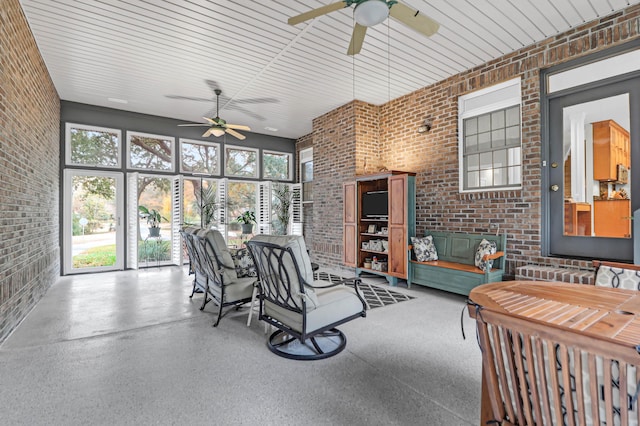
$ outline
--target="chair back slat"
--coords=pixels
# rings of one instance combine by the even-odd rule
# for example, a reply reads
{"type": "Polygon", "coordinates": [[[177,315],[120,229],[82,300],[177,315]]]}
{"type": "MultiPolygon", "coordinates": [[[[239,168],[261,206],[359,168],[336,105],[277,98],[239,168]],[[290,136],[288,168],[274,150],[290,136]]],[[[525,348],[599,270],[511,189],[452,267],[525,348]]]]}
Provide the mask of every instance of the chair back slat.
{"type": "Polygon", "coordinates": [[[260,280],[261,298],[278,306],[297,313],[303,313],[305,309],[304,287],[297,263],[290,248],[259,241],[248,241],[247,244],[257,269],[260,280]]]}
{"type": "Polygon", "coordinates": [[[223,275],[221,272],[221,263],[212,246],[210,241],[202,235],[193,234],[191,237],[194,243],[194,250],[197,254],[198,264],[203,274],[205,274],[210,281],[209,285],[214,284],[220,288],[224,285],[224,280],[223,275]]]}
{"type": "Polygon", "coordinates": [[[557,339],[538,331],[523,329],[522,324],[512,328],[502,316],[496,321],[493,313],[484,313],[477,316],[479,341],[483,351],[483,369],[489,393],[489,401],[493,411],[491,420],[500,420],[502,424],[525,425],[557,424],[572,425],[606,425],[635,426],[640,425],[638,401],[633,398],[640,382],[640,369],[626,359],[616,359],[606,354],[606,346],[599,353],[581,346],[579,342],[557,339]]]}

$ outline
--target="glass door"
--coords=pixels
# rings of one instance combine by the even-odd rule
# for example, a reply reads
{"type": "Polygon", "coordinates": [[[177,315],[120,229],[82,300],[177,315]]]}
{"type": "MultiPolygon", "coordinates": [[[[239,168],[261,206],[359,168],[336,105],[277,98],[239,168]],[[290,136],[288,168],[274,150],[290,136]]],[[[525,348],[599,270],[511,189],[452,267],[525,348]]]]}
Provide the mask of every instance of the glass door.
{"type": "Polygon", "coordinates": [[[123,177],[122,173],[66,169],[64,173],[64,188],[63,239],[64,243],[63,274],[120,270],[124,268],[123,177]]]}
{"type": "Polygon", "coordinates": [[[549,158],[550,254],[555,255],[577,256],[590,259],[611,259],[623,261],[633,260],[633,234],[632,217],[640,202],[639,187],[632,178],[632,171],[636,177],[637,168],[632,165],[640,160],[638,153],[638,113],[640,105],[640,77],[606,84],[551,99],[549,103],[550,142],[549,147],[549,158]]]}

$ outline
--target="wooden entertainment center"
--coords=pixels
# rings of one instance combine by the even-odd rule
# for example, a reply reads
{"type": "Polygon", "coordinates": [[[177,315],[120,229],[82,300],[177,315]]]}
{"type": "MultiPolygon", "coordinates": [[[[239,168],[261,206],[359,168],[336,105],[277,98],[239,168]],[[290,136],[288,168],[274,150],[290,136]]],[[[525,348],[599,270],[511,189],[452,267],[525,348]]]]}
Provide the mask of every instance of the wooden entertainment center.
{"type": "Polygon", "coordinates": [[[343,184],[344,205],[343,226],[343,261],[346,266],[354,267],[358,276],[363,272],[384,276],[391,285],[397,285],[398,279],[407,279],[408,267],[408,253],[409,237],[415,235],[415,173],[389,171],[377,174],[358,176],[355,181],[343,184]],[[386,195],[387,201],[386,209],[381,210],[379,204],[386,195]]]}

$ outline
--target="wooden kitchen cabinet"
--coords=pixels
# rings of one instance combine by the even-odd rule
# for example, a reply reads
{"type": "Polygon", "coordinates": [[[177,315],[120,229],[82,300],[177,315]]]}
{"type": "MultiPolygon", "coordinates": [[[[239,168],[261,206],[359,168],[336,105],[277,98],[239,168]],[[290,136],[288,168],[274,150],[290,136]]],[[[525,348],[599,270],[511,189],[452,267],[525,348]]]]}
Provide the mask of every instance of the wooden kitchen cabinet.
{"type": "Polygon", "coordinates": [[[591,236],[591,206],[589,203],[565,202],[565,214],[564,233],[565,235],[584,236],[591,236]]]}
{"type": "Polygon", "coordinates": [[[629,199],[614,199],[610,200],[594,200],[594,224],[595,236],[600,237],[607,237],[630,238],[631,234],[631,212],[629,199]]]}
{"type": "Polygon", "coordinates": [[[618,170],[618,165],[622,165],[626,169],[630,169],[630,141],[629,132],[612,120],[606,120],[592,123],[593,135],[593,155],[594,171],[593,169],[594,180],[611,182],[615,182],[619,181],[618,170]]]}

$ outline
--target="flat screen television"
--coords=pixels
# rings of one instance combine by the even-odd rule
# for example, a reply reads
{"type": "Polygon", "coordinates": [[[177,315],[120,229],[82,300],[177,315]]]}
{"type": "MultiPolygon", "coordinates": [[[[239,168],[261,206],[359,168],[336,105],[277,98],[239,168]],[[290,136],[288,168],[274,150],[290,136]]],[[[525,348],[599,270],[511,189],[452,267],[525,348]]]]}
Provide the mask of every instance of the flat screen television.
{"type": "Polygon", "coordinates": [[[381,217],[385,218],[388,217],[388,191],[376,191],[374,192],[367,192],[362,194],[362,218],[377,218],[381,217]]]}

